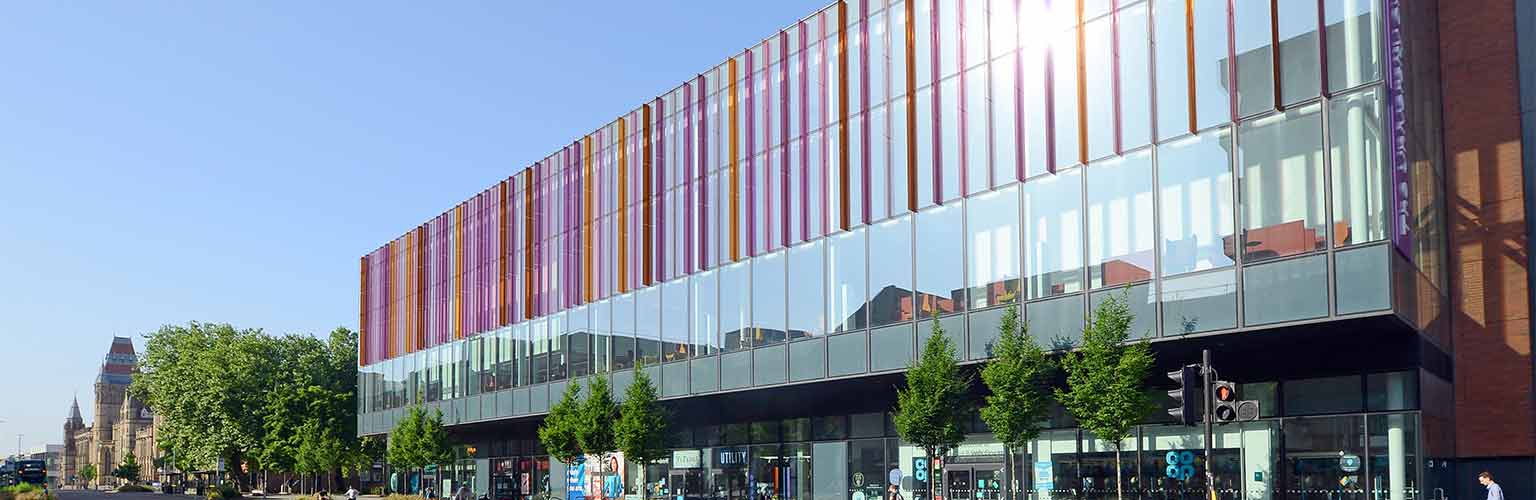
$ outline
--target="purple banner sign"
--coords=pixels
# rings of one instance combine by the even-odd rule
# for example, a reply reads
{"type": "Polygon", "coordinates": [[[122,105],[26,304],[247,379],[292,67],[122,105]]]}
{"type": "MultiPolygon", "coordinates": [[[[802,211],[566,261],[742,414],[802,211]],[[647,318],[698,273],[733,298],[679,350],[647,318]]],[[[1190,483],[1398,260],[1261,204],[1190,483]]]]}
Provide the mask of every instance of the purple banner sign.
{"type": "Polygon", "coordinates": [[[1405,57],[1401,29],[1401,0],[1385,0],[1387,84],[1387,116],[1390,133],[1389,140],[1392,189],[1392,240],[1394,248],[1409,261],[1413,261],[1412,213],[1410,209],[1411,189],[1408,157],[1406,149],[1407,127],[1406,101],[1404,87],[1404,61],[1405,57]]]}

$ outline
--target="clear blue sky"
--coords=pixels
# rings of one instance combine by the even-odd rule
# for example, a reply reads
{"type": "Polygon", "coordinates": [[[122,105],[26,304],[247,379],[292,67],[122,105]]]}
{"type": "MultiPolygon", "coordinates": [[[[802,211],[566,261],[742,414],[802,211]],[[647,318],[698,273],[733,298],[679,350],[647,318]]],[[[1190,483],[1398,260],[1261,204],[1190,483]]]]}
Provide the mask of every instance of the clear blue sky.
{"type": "Polygon", "coordinates": [[[821,7],[830,0],[581,2],[383,2],[25,2],[8,4],[0,22],[0,309],[0,361],[6,386],[0,400],[0,456],[12,453],[19,432],[25,447],[62,442],[61,424],[75,392],[88,414],[94,376],[113,334],[139,336],[164,324],[199,320],[262,328],[271,333],[324,333],[337,326],[357,327],[358,257],[527,164],[821,7]]]}

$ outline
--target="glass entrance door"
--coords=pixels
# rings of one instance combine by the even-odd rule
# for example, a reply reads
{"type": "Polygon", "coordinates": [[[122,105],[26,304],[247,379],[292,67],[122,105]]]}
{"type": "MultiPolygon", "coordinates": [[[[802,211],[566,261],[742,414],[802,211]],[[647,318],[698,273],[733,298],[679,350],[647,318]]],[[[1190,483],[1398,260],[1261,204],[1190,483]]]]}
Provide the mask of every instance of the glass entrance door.
{"type": "Polygon", "coordinates": [[[977,464],[975,465],[952,465],[947,467],[945,474],[946,500],[1001,500],[1002,466],[998,464],[977,464]]]}

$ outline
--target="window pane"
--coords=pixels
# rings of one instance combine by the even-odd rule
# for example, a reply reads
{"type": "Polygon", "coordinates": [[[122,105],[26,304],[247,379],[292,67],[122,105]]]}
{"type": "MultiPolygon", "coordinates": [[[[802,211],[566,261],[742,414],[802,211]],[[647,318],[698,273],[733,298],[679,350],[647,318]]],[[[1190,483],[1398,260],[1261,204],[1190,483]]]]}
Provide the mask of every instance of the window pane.
{"type": "Polygon", "coordinates": [[[825,331],[825,290],[823,286],[825,275],[822,250],[822,241],[817,241],[791,249],[789,253],[788,300],[788,334],[791,339],[822,335],[825,331]]]}
{"type": "Polygon", "coordinates": [[[1156,62],[1157,132],[1159,140],[1175,137],[1189,132],[1188,100],[1187,49],[1185,0],[1155,0],[1154,9],[1156,62]]]}
{"type": "Polygon", "coordinates": [[[992,175],[996,185],[1004,185],[1017,179],[1016,103],[1017,99],[1015,83],[1015,56],[1009,55],[992,60],[992,81],[991,100],[993,159],[992,175]]]}
{"type": "Polygon", "coordinates": [[[1243,275],[1245,324],[1252,325],[1321,317],[1328,315],[1327,255],[1318,254],[1305,257],[1253,266],[1245,266],[1243,275]]]}
{"type": "Polygon", "coordinates": [[[965,75],[965,102],[966,152],[966,169],[967,175],[965,193],[972,194],[986,190],[989,186],[990,165],[989,150],[988,99],[987,95],[988,83],[987,66],[983,64],[967,71],[965,75]]]}
{"type": "Polygon", "coordinates": [[[1023,90],[1024,108],[1023,122],[1025,141],[1026,176],[1034,176],[1047,172],[1047,134],[1045,76],[1044,55],[1046,51],[1046,45],[1042,43],[1021,47],[1023,65],[1021,86],[1023,90]]]}
{"type": "Polygon", "coordinates": [[[585,376],[591,373],[591,337],[588,325],[589,318],[587,309],[583,307],[574,310],[566,316],[566,323],[567,339],[566,350],[569,354],[569,371],[572,378],[585,376]]]}
{"type": "Polygon", "coordinates": [[[720,272],[720,330],[721,350],[729,352],[750,348],[750,339],[747,331],[750,320],[748,308],[749,304],[749,260],[723,267],[720,272]]]}
{"type": "Polygon", "coordinates": [[[753,324],[751,343],[752,347],[782,343],[785,339],[785,252],[778,252],[753,259],[752,267],[752,308],[753,324]]]}
{"type": "Polygon", "coordinates": [[[1418,435],[1420,414],[1411,413],[1367,415],[1367,426],[1370,434],[1366,441],[1369,445],[1370,462],[1373,472],[1370,476],[1369,490],[1380,496],[1403,498],[1419,489],[1418,473],[1422,462],[1418,451],[1420,442],[1418,435]]]}
{"type": "MultiPolygon", "coordinates": [[[[1150,43],[1147,16],[1147,3],[1142,3],[1121,9],[1120,16],[1119,53],[1120,61],[1121,123],[1122,147],[1128,149],[1149,143],[1151,139],[1151,90],[1150,43]]],[[[1176,117],[1183,116],[1175,112],[1176,117]]]]}
{"type": "Polygon", "coordinates": [[[959,77],[953,77],[940,83],[941,92],[940,97],[941,167],[942,199],[947,201],[958,198],[965,191],[960,174],[960,153],[962,145],[959,131],[961,114],[959,77]]]}
{"type": "Polygon", "coordinates": [[[1232,182],[1229,155],[1231,139],[1229,129],[1220,129],[1159,147],[1158,170],[1160,199],[1160,226],[1163,241],[1162,276],[1170,276],[1192,271],[1228,266],[1233,263],[1229,248],[1233,231],[1232,182]]]}
{"type": "Polygon", "coordinates": [[[829,263],[831,267],[828,277],[829,281],[828,316],[832,323],[831,328],[834,333],[865,328],[863,300],[866,288],[865,271],[865,240],[864,229],[838,234],[829,239],[829,263]]]}
{"type": "Polygon", "coordinates": [[[1330,91],[1338,91],[1380,79],[1382,74],[1380,60],[1382,41],[1379,29],[1382,24],[1382,7],[1379,2],[1351,0],[1324,0],[1324,19],[1328,52],[1328,86],[1330,91]]]}
{"type": "Polygon", "coordinates": [[[717,275],[716,271],[707,271],[695,275],[692,279],[691,308],[693,326],[692,331],[692,341],[693,349],[697,356],[711,355],[715,353],[718,342],[717,275]]]}
{"type": "Polygon", "coordinates": [[[1163,320],[1164,335],[1173,336],[1233,328],[1236,324],[1236,287],[1235,272],[1231,270],[1222,270],[1162,280],[1163,320]]]}
{"type": "Polygon", "coordinates": [[[870,273],[868,297],[869,320],[872,328],[913,319],[912,270],[912,231],[911,218],[904,216],[874,225],[870,229],[871,248],[876,250],[870,254],[870,273]]]}
{"type": "Polygon", "coordinates": [[[614,370],[625,370],[635,367],[636,356],[634,335],[635,327],[635,294],[629,294],[613,299],[613,332],[612,337],[614,370]]]}
{"type": "Polygon", "coordinates": [[[1226,65],[1228,59],[1226,19],[1226,0],[1194,0],[1194,28],[1196,103],[1197,125],[1201,130],[1231,120],[1231,114],[1228,91],[1229,81],[1226,65]]]}
{"type": "MultiPolygon", "coordinates": [[[[1017,300],[1019,289],[1019,189],[1012,187],[970,198],[966,206],[969,258],[969,300],[968,309],[977,309],[1017,300]]],[[[1043,181],[1038,179],[1024,185],[1026,189],[1043,181]]]]}
{"type": "Polygon", "coordinates": [[[1345,375],[1347,376],[1326,377],[1284,381],[1282,389],[1286,414],[1293,415],[1362,411],[1363,407],[1362,393],[1364,389],[1360,375],[1345,375]]]}
{"type": "Polygon", "coordinates": [[[935,184],[933,164],[934,143],[933,136],[935,121],[932,108],[933,88],[929,87],[917,91],[917,106],[916,133],[918,164],[915,169],[917,173],[918,207],[934,205],[933,188],[935,184]]]}
{"type": "Polygon", "coordinates": [[[647,366],[656,365],[659,361],[660,347],[660,336],[661,296],[659,287],[649,287],[639,292],[636,296],[637,313],[636,332],[636,350],[639,360],[647,366]]]}
{"type": "Polygon", "coordinates": [[[666,283],[662,288],[662,345],[661,353],[662,361],[666,362],[683,360],[689,358],[689,328],[690,318],[688,313],[689,295],[689,282],[686,278],[666,283]]]}
{"type": "Polygon", "coordinates": [[[1322,141],[1322,118],[1319,106],[1314,104],[1243,124],[1240,128],[1239,155],[1243,208],[1243,246],[1245,259],[1255,261],[1318,250],[1326,246],[1322,141]]]}
{"type": "MultiPolygon", "coordinates": [[[[1276,486],[1291,491],[1315,491],[1316,485],[1336,485],[1351,484],[1352,488],[1330,487],[1328,496],[1335,500],[1363,500],[1367,498],[1357,473],[1344,472],[1340,465],[1340,456],[1359,456],[1366,451],[1360,448],[1366,443],[1364,417],[1357,415],[1347,416],[1289,419],[1284,422],[1285,470],[1293,472],[1284,475],[1285,482],[1276,486]]],[[[1285,385],[1286,410],[1290,413],[1290,393],[1291,383],[1285,385]]],[[[1372,496],[1384,496],[1379,493],[1372,496]]]]}
{"type": "Polygon", "coordinates": [[[1290,104],[1319,95],[1321,65],[1319,59],[1317,20],[1317,2],[1277,2],[1280,46],[1281,80],[1282,102],[1290,104]]]}
{"type": "MultiPolygon", "coordinates": [[[[1101,158],[1115,153],[1115,117],[1112,69],[1115,65],[1111,18],[1105,17],[1084,24],[1085,52],[1088,158],[1101,158]]],[[[1138,84],[1137,88],[1145,88],[1145,84],[1138,84]]],[[[1076,106],[1071,111],[1076,113],[1076,106]]]]}
{"type": "Polygon", "coordinates": [[[915,287],[921,318],[925,320],[933,316],[935,309],[941,314],[963,311],[965,302],[963,231],[963,212],[960,206],[951,204],[932,208],[918,214],[917,225],[916,254],[917,258],[915,287]]]}
{"type": "Polygon", "coordinates": [[[1235,2],[1234,28],[1238,66],[1238,93],[1239,115],[1246,116],[1260,113],[1274,108],[1273,65],[1271,47],[1270,6],[1263,2],[1235,2]]]}
{"type": "Polygon", "coordinates": [[[1054,109],[1052,129],[1055,135],[1055,167],[1059,168],[1073,165],[1079,163],[1079,128],[1077,108],[1077,93],[1076,62],[1077,52],[1075,27],[1069,29],[1055,32],[1051,40],[1051,68],[1054,109]]]}
{"type": "Polygon", "coordinates": [[[1382,103],[1376,87],[1359,93],[1333,99],[1329,103],[1329,132],[1333,190],[1334,236],[1335,244],[1340,246],[1381,240],[1386,238],[1388,223],[1386,208],[1387,186],[1383,154],[1384,142],[1382,135],[1382,103]]]}
{"type": "Polygon", "coordinates": [[[593,351],[593,373],[605,373],[609,371],[611,332],[611,305],[610,301],[605,300],[589,306],[592,312],[591,319],[591,330],[594,336],[593,351]]]}
{"type": "Polygon", "coordinates": [[[1154,213],[1152,196],[1153,174],[1150,153],[1144,151],[1116,159],[1112,159],[1090,165],[1086,171],[1088,206],[1090,283],[1091,287],[1110,286],[1149,279],[1154,269],[1154,213]]]}
{"type": "Polygon", "coordinates": [[[1082,183],[1081,169],[1073,169],[1033,180],[1024,185],[1024,240],[1029,246],[1024,251],[1024,273],[1028,280],[1027,290],[1030,299],[1045,297],[1082,290],[1082,183]]]}

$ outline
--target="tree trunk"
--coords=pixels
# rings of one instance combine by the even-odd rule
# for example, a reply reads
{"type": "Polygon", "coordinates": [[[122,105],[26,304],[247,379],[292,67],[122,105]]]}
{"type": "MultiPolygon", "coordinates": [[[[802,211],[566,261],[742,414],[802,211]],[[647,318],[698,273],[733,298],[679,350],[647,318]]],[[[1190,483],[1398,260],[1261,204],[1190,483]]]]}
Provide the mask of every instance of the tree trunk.
{"type": "Polygon", "coordinates": [[[1013,462],[1014,458],[1013,453],[1013,448],[1005,444],[1004,448],[1005,454],[1003,477],[1003,496],[1004,500],[1014,500],[1013,493],[1013,462]]]}
{"type": "Polygon", "coordinates": [[[935,500],[936,487],[939,479],[933,476],[935,468],[933,462],[935,452],[930,448],[925,448],[925,469],[924,473],[928,479],[926,487],[927,491],[927,500],[935,500]]]}
{"type": "Polygon", "coordinates": [[[1124,497],[1123,492],[1122,469],[1121,460],[1121,448],[1117,443],[1115,447],[1115,462],[1116,472],[1115,476],[1117,491],[1117,500],[1123,500],[1124,497]]]}

